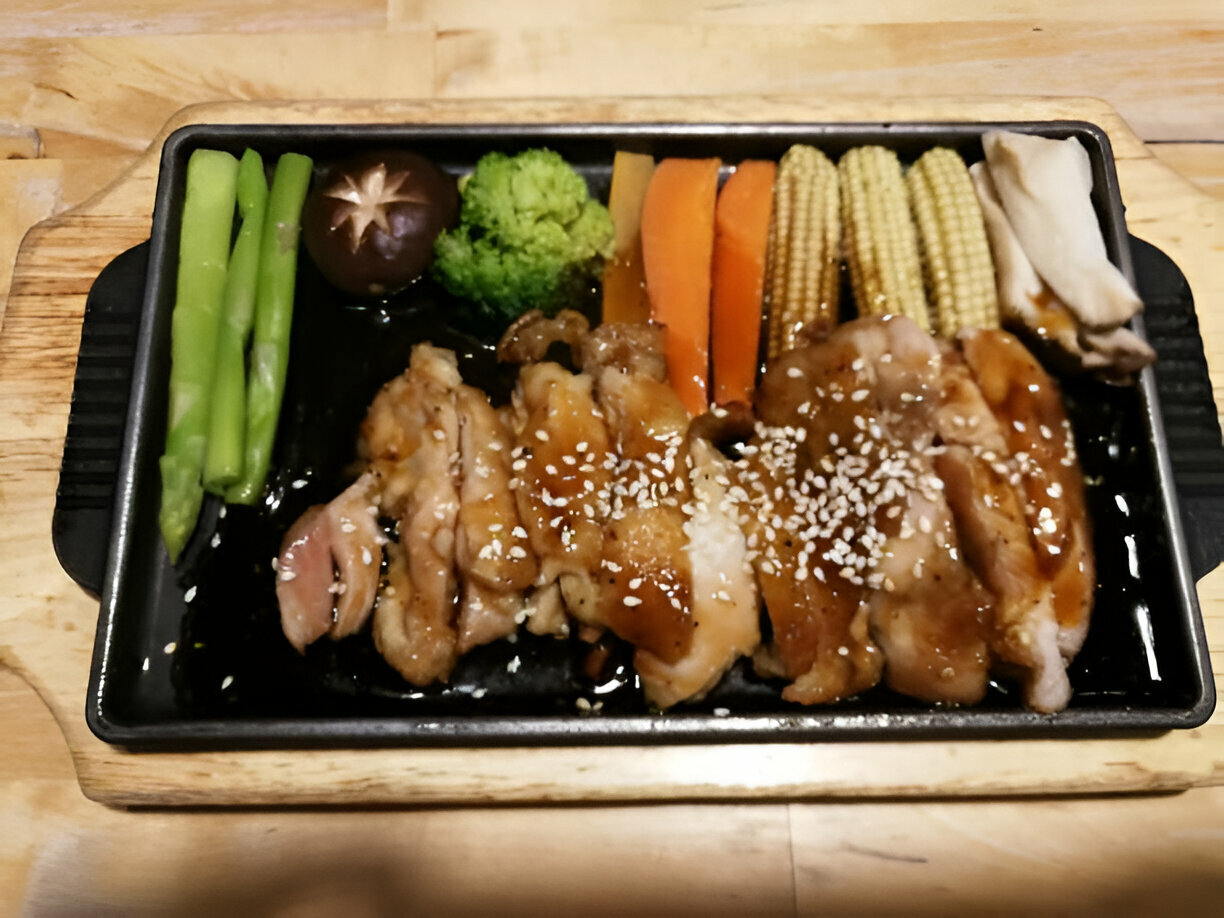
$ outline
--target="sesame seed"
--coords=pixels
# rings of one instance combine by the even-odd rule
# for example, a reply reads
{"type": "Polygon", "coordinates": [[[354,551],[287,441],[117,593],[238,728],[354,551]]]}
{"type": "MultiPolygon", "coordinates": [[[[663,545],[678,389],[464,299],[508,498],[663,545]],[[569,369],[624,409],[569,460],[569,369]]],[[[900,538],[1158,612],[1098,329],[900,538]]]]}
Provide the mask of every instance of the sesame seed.
{"type": "Polygon", "coordinates": [[[642,604],[642,599],[635,596],[625,596],[622,601],[625,606],[632,607],[638,606],[642,604]]]}

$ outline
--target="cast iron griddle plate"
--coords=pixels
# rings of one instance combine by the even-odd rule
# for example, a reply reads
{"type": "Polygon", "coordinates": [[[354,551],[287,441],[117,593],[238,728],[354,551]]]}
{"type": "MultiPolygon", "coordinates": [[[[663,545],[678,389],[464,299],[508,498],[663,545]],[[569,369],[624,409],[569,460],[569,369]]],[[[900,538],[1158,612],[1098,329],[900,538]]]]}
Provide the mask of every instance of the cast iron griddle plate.
{"type": "Polygon", "coordinates": [[[852,146],[873,142],[892,146],[907,162],[933,145],[955,146],[969,162],[981,158],[980,133],[993,127],[1079,137],[1093,158],[1096,207],[1113,260],[1131,271],[1111,154],[1103,132],[1079,122],[999,125],[843,125],[438,127],[196,126],[175,133],[164,148],[146,287],[87,710],[89,725],[102,739],[135,747],[272,745],[621,743],[981,735],[1042,735],[1191,726],[1206,720],[1215,700],[1150,372],[1137,388],[1112,388],[1089,382],[1067,383],[1065,391],[1088,481],[1100,577],[1094,618],[1086,644],[1069,671],[1076,695],[1067,711],[1046,717],[1022,710],[1014,686],[996,682],[981,706],[940,710],[879,688],[834,705],[808,708],[780,701],[779,684],[757,678],[743,660],[704,701],[658,715],[646,709],[626,652],[615,656],[596,680],[582,674],[582,643],[527,635],[478,649],[462,658],[448,685],[417,691],[380,659],[367,632],[339,642],[322,640],[299,656],[281,635],[270,566],[286,527],[307,507],[339,493],[364,409],[381,384],[402,371],[414,342],[425,340],[456,350],[464,378],[503,400],[512,380],[493,360],[492,345],[501,329],[485,327],[428,280],[379,305],[352,302],[326,285],[305,255],[300,260],[290,371],[268,501],[257,509],[206,506],[196,536],[176,569],[169,564],[159,538],[157,460],[163,444],[169,333],[186,157],[196,148],[258,149],[269,164],[284,150],[311,154],[320,168],[339,155],[381,146],[408,147],[459,173],[485,152],[548,145],[577,166],[597,196],[606,199],[613,150],[631,149],[663,156],[721,156],[725,162],[778,157],[794,141],[812,142],[835,157],[852,146]],[[597,715],[578,712],[578,699],[603,703],[597,715]]]}

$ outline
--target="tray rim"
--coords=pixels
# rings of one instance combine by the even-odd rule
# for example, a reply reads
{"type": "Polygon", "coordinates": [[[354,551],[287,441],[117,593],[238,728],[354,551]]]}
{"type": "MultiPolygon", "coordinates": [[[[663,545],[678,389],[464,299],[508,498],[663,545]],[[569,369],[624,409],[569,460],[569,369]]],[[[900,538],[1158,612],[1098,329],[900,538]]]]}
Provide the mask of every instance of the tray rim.
{"type": "MultiPolygon", "coordinates": [[[[446,723],[441,717],[274,718],[151,720],[132,723],[110,717],[105,710],[106,676],[116,615],[115,597],[122,584],[136,480],[135,463],[142,437],[149,436],[147,393],[134,372],[130,392],[85,709],[86,725],[101,741],[135,750],[313,747],[359,748],[365,746],[560,746],[732,742],[776,743],[957,738],[1039,739],[1053,737],[1128,735],[1201,726],[1214,712],[1216,696],[1202,614],[1190,566],[1153,370],[1148,366],[1138,380],[1144,425],[1151,441],[1180,614],[1184,620],[1197,695],[1190,707],[1099,706],[1043,715],[1020,709],[994,712],[984,708],[930,708],[895,713],[845,712],[815,706],[788,714],[712,716],[697,712],[617,717],[572,715],[466,717],[446,723]],[[483,727],[516,724],[520,730],[481,732],[483,727]],[[636,724],[637,735],[621,735],[616,727],[636,724]],[[996,712],[1005,722],[989,720],[996,712]]],[[[610,138],[658,135],[704,137],[712,134],[783,138],[802,134],[806,141],[858,129],[908,139],[949,132],[969,139],[996,128],[1036,134],[1087,135],[1100,149],[1107,214],[1101,226],[1110,255],[1133,287],[1135,280],[1112,144],[1103,128],[1086,120],[1059,119],[1039,121],[725,121],[386,123],[191,123],[167,134],[161,151],[134,367],[147,365],[153,345],[153,312],[169,279],[159,270],[167,253],[165,225],[176,154],[202,136],[238,139],[292,134],[319,141],[348,135],[368,139],[380,134],[398,137],[459,138],[610,138]]],[[[1147,339],[1141,314],[1133,318],[1135,332],[1147,339]]]]}

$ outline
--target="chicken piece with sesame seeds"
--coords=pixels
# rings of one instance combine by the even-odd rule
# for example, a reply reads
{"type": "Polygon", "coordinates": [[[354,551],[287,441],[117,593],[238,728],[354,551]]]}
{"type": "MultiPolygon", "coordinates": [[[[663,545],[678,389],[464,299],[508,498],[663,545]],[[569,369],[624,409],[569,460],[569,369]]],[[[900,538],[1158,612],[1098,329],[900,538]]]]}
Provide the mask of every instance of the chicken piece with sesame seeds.
{"type": "Polygon", "coordinates": [[[986,462],[966,446],[952,445],[935,461],[967,560],[997,601],[989,646],[1004,668],[1013,669],[1023,678],[1026,703],[1039,711],[1061,710],[1070,698],[1071,689],[1057,645],[1052,587],[1039,568],[1020,495],[1010,481],[1007,464],[986,462]]]}
{"type": "Polygon", "coordinates": [[[586,624],[608,628],[637,648],[639,658],[646,653],[667,664],[675,664],[689,652],[695,626],[691,603],[691,568],[683,507],[689,499],[688,450],[684,440],[689,416],[672,388],[663,381],[607,365],[598,375],[598,401],[607,423],[619,463],[601,498],[607,505],[601,566],[590,593],[580,605],[569,600],[570,611],[586,624]]]}
{"type": "Polygon", "coordinates": [[[601,502],[608,489],[616,460],[603,417],[593,398],[591,376],[571,373],[556,363],[543,362],[522,367],[513,397],[515,442],[511,455],[515,497],[520,520],[540,567],[534,585],[541,590],[565,577],[579,586],[590,580],[599,566],[603,548],[603,518],[607,510],[601,502]]]}
{"type": "MultiPolygon", "coordinates": [[[[764,535],[777,554],[779,529],[785,533],[780,544],[800,536],[808,575],[826,578],[809,624],[796,607],[775,628],[773,651],[782,658],[780,640],[806,638],[813,643],[805,651],[812,660],[859,654],[865,662],[859,679],[879,673],[875,643],[886,661],[884,679],[895,690],[931,701],[972,703],[985,692],[989,663],[986,634],[991,598],[959,556],[952,518],[931,463],[936,432],[933,414],[941,393],[939,346],[910,319],[886,316],[862,318],[835,329],[826,340],[786,353],[769,366],[759,386],[756,407],[762,422],[796,444],[787,464],[771,463],[786,470],[778,494],[795,504],[790,521],[775,511],[764,535]],[[862,604],[866,605],[869,630],[862,627],[862,604]],[[828,625],[829,609],[841,610],[828,625]]],[[[813,679],[789,692],[797,700],[842,697],[813,679]]],[[[771,592],[761,585],[768,610],[771,592]]]]}
{"type": "Polygon", "coordinates": [[[459,420],[461,477],[460,502],[457,520],[455,562],[460,581],[457,652],[461,654],[476,646],[498,640],[514,632],[524,609],[524,591],[533,583],[539,567],[519,517],[515,496],[509,485],[512,475],[510,453],[513,437],[483,391],[462,384],[454,390],[459,420]]]}
{"type": "Polygon", "coordinates": [[[967,364],[1000,425],[1009,450],[1015,484],[1022,499],[1029,537],[1040,573],[1048,582],[1052,598],[1052,619],[1048,608],[1034,610],[1032,622],[1015,632],[1017,642],[1039,642],[1040,649],[1018,648],[1029,651],[1040,663],[1025,680],[1025,703],[1044,712],[1063,708],[1071,692],[1063,670],[1081,647],[1086,635],[1095,594],[1096,578],[1091,529],[1085,502],[1083,475],[1059,388],[1017,337],[1002,331],[971,330],[962,335],[960,341],[967,364]]]}
{"type": "Polygon", "coordinates": [[[785,700],[805,704],[827,703],[865,691],[879,682],[885,661],[868,630],[867,587],[842,577],[842,529],[843,503],[846,499],[845,478],[838,480],[835,463],[819,471],[799,459],[801,445],[787,429],[758,425],[756,436],[749,443],[748,457],[740,462],[738,481],[748,497],[742,524],[760,592],[772,627],[772,638],[753,655],[754,668],[761,676],[786,678],[789,683],[781,692],[785,700]]]}
{"type": "Polygon", "coordinates": [[[278,558],[276,590],[284,634],[299,651],[326,633],[336,640],[354,633],[364,625],[373,607],[378,588],[384,536],[375,519],[376,510],[375,478],[367,472],[329,503],[309,508],[287,532],[278,558]]]}
{"type": "Polygon", "coordinates": [[[647,700],[659,708],[701,698],[713,688],[740,657],[750,655],[760,643],[759,601],[743,533],[739,527],[735,506],[728,497],[730,464],[713,444],[697,438],[691,442],[693,515],[683,524],[688,543],[685,548],[690,570],[689,603],[691,610],[691,635],[687,652],[671,663],[641,647],[634,657],[647,700]]]}
{"type": "Polygon", "coordinates": [[[408,370],[377,393],[362,427],[362,452],[383,489],[383,511],[397,517],[406,583],[389,601],[385,591],[374,612],[374,639],[379,652],[407,681],[420,686],[447,679],[457,659],[457,634],[454,617],[458,585],[455,570],[456,526],[460,504],[458,489],[459,423],[454,391],[461,383],[455,354],[423,343],[413,349],[408,370]]]}
{"type": "Polygon", "coordinates": [[[985,694],[991,659],[988,639],[994,601],[961,556],[952,514],[940,491],[928,487],[939,480],[930,472],[926,483],[910,491],[898,535],[885,541],[874,572],[880,580],[870,599],[871,628],[886,658],[885,681],[893,690],[925,701],[968,705],[979,702],[985,694]]]}

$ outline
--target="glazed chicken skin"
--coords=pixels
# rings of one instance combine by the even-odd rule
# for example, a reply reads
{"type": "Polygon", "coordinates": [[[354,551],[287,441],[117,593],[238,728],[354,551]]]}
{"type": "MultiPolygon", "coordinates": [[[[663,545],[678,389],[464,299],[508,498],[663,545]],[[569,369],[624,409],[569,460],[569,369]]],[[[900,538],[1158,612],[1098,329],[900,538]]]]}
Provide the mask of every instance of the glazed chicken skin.
{"type": "Polygon", "coordinates": [[[616,461],[601,412],[595,402],[590,375],[571,373],[557,363],[545,362],[522,367],[514,394],[515,445],[511,453],[515,497],[520,518],[539,565],[534,594],[528,601],[529,628],[537,633],[568,633],[561,588],[567,584],[574,592],[590,592],[587,586],[599,568],[603,550],[602,508],[597,495],[607,488],[616,461]]]}
{"type": "Polygon", "coordinates": [[[406,581],[393,602],[380,601],[375,610],[373,626],[374,641],[381,655],[410,683],[423,686],[448,677],[458,657],[454,612],[458,588],[455,566],[456,527],[460,505],[457,469],[459,421],[454,392],[461,382],[453,352],[421,344],[412,351],[409,369],[378,392],[362,426],[362,452],[383,487],[383,511],[397,518],[400,543],[406,556],[406,581]]]}
{"type": "MultiPolygon", "coordinates": [[[[592,474],[593,454],[578,455],[589,507],[583,517],[601,526],[600,556],[594,573],[582,568],[560,570],[557,580],[566,609],[594,635],[608,629],[635,647],[634,660],[647,700],[661,709],[705,694],[740,656],[750,652],[759,640],[757,599],[746,565],[743,539],[733,515],[710,506],[721,487],[714,478],[725,478],[717,452],[702,444],[700,469],[694,467],[686,440],[689,414],[666,381],[659,329],[642,325],[607,325],[581,334],[584,320],[563,311],[556,319],[526,316],[512,330],[515,359],[538,358],[554,340],[569,343],[585,377],[592,379],[596,413],[607,429],[606,440],[598,441],[606,459],[592,474]],[[690,477],[699,473],[706,498],[694,502],[690,477]]],[[[555,363],[523,367],[520,378],[544,371],[561,384],[555,363]]],[[[549,521],[548,530],[569,525],[564,514],[559,524],[549,521]]],[[[593,432],[587,430],[586,446],[597,441],[593,432]]],[[[568,462],[564,451],[553,466],[568,462]]],[[[523,383],[524,404],[530,394],[523,383]]]]}
{"type": "Polygon", "coordinates": [[[665,382],[611,366],[599,370],[599,403],[606,417],[619,462],[601,497],[608,507],[604,529],[604,550],[593,595],[593,608],[589,614],[574,613],[591,625],[607,627],[635,647],[667,663],[675,663],[689,651],[694,627],[690,596],[692,573],[687,552],[686,516],[681,506],[689,499],[688,452],[683,443],[689,418],[677,396],[665,382]]]}
{"type": "Polygon", "coordinates": [[[1033,601],[1024,615],[1012,615],[1001,624],[999,641],[1001,658],[1024,668],[1025,703],[1039,712],[1064,708],[1072,692],[1064,668],[1081,647],[1087,632],[1096,584],[1091,532],[1084,496],[1084,484],[1072,433],[1058,387],[1021,342],[1006,331],[974,330],[963,333],[961,343],[966,361],[1000,427],[1010,454],[1010,465],[1002,465],[1018,495],[1010,529],[1019,540],[1020,524],[1014,519],[1022,512],[1036,580],[1042,587],[1041,602],[1033,601]]]}
{"type": "Polygon", "coordinates": [[[760,642],[759,601],[744,537],[731,502],[727,500],[730,464],[711,443],[698,439],[691,443],[692,468],[691,472],[692,514],[685,524],[687,562],[690,571],[689,600],[692,625],[688,648],[682,656],[670,662],[644,649],[635,654],[635,663],[648,701],[662,709],[706,696],[741,656],[750,656],[760,642]]]}
{"type": "Polygon", "coordinates": [[[455,562],[461,588],[457,626],[457,652],[461,655],[473,647],[503,638],[514,632],[525,613],[524,591],[533,583],[539,568],[536,557],[529,547],[527,531],[522,527],[511,482],[510,447],[513,437],[483,392],[463,384],[454,391],[460,425],[461,487],[457,520],[455,562]]]}
{"type": "Polygon", "coordinates": [[[739,657],[750,653],[759,641],[758,602],[736,513],[727,498],[729,464],[708,441],[688,438],[688,411],[665,379],[661,337],[655,327],[610,325],[596,330],[583,347],[584,368],[597,373],[598,397],[621,460],[608,497],[610,509],[605,531],[605,555],[596,604],[596,619],[636,647],[634,660],[647,700],[660,709],[705,696],[739,657]]]}
{"type": "Polygon", "coordinates": [[[795,678],[787,696],[796,700],[827,700],[855,693],[878,679],[882,654],[885,680],[896,691],[934,702],[973,703],[984,695],[989,669],[987,635],[991,598],[960,556],[952,517],[931,461],[935,452],[933,423],[944,388],[940,347],[911,320],[889,316],[865,318],[836,329],[825,340],[784,353],[768,367],[758,388],[756,407],[761,423],[776,430],[775,439],[796,443],[791,464],[771,463],[785,480],[773,492],[796,503],[792,516],[758,510],[758,515],[779,522],[764,533],[774,547],[756,564],[767,576],[788,541],[799,548],[794,562],[797,585],[817,580],[784,604],[769,605],[771,589],[762,587],[775,636],[772,652],[780,660],[811,659],[812,668],[796,677],[793,661],[786,675],[795,678]]]}

